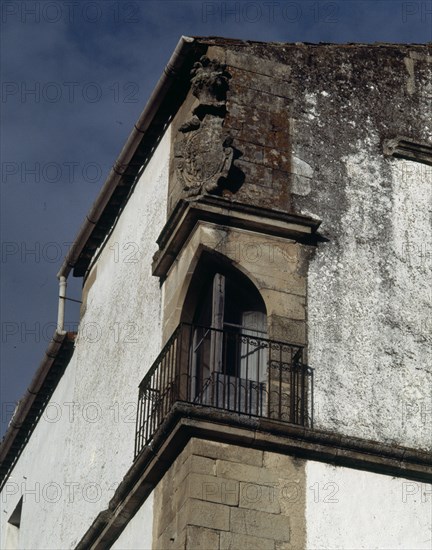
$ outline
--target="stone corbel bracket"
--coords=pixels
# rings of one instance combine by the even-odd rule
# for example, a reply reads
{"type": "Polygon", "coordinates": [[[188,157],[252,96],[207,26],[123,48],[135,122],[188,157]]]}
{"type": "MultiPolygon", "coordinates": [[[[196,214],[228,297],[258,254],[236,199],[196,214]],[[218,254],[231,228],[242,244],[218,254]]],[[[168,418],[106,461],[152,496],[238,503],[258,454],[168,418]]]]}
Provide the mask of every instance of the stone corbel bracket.
{"type": "Polygon", "coordinates": [[[211,223],[221,227],[230,227],[246,230],[260,234],[291,239],[307,244],[314,245],[323,238],[316,233],[321,222],[309,217],[285,213],[280,211],[233,202],[221,197],[208,195],[179,201],[163,229],[157,240],[159,248],[153,259],[152,273],[163,281],[182,248],[199,222],[211,223]]]}
{"type": "Polygon", "coordinates": [[[411,139],[400,136],[385,141],[383,146],[384,154],[388,156],[392,156],[398,158],[403,158],[409,160],[426,164],[432,166],[432,145],[429,144],[416,142],[411,139]]]}

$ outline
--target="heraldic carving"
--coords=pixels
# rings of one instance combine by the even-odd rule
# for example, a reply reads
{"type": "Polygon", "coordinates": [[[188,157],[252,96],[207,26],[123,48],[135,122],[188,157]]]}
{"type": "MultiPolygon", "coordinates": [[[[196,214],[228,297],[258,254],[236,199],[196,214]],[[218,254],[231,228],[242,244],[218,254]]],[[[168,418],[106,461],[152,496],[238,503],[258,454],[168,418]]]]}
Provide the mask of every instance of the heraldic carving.
{"type": "Polygon", "coordinates": [[[223,125],[226,109],[226,95],[230,76],[225,66],[204,56],[194,66],[191,72],[191,87],[193,95],[199,100],[199,104],[193,109],[192,117],[179,128],[179,134],[176,139],[174,151],[174,158],[176,174],[180,181],[187,196],[194,196],[206,193],[220,194],[227,185],[228,176],[233,167],[233,160],[238,156],[238,152],[232,145],[233,141],[231,136],[224,130],[223,125]]]}

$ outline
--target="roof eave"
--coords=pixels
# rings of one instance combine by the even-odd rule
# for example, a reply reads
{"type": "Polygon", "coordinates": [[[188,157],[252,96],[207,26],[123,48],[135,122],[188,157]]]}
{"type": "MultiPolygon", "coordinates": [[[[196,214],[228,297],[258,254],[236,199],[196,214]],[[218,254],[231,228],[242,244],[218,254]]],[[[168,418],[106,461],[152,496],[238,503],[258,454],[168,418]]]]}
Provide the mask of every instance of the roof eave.
{"type": "Polygon", "coordinates": [[[129,136],[110,173],[79,231],[64,260],[56,277],[67,276],[76,265],[94,229],[119,183],[127,171],[140,145],[142,140],[152,123],[163,101],[180,73],[186,59],[196,43],[196,39],[182,35],[144,109],[129,136]]]}

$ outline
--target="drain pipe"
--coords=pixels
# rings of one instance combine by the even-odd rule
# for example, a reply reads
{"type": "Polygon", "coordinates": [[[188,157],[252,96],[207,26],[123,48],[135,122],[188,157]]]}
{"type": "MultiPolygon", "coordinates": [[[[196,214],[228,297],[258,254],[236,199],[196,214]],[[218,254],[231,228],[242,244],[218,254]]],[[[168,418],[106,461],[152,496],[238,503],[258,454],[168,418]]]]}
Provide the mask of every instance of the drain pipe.
{"type": "Polygon", "coordinates": [[[65,276],[59,276],[59,296],[58,311],[57,328],[56,330],[57,334],[62,335],[66,334],[66,331],[64,330],[65,308],[66,295],[67,281],[65,276]]]}

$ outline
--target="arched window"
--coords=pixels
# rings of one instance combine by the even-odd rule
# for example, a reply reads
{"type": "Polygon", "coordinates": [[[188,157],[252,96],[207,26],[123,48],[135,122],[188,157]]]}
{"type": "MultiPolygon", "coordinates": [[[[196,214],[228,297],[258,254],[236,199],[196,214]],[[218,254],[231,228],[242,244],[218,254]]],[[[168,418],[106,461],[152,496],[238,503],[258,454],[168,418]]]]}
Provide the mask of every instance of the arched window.
{"type": "Polygon", "coordinates": [[[208,406],[233,412],[304,425],[308,422],[308,398],[312,389],[312,374],[309,368],[303,364],[303,346],[267,339],[267,311],[260,293],[250,279],[215,252],[202,251],[198,264],[190,268],[191,277],[178,291],[183,296],[187,285],[186,297],[181,302],[179,323],[162,350],[140,384],[139,407],[137,418],[136,455],[150,442],[174,405],[178,402],[208,406]]]}
{"type": "Polygon", "coordinates": [[[205,274],[205,281],[201,281],[192,322],[192,334],[190,350],[191,380],[191,395],[195,402],[244,413],[262,415],[266,404],[266,391],[268,359],[267,340],[267,321],[265,305],[258,291],[248,278],[235,269],[222,269],[220,267],[205,274]]]}

